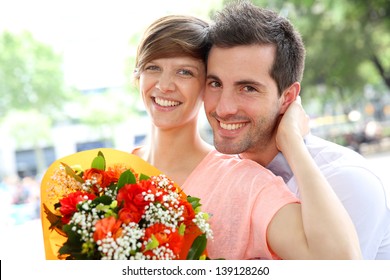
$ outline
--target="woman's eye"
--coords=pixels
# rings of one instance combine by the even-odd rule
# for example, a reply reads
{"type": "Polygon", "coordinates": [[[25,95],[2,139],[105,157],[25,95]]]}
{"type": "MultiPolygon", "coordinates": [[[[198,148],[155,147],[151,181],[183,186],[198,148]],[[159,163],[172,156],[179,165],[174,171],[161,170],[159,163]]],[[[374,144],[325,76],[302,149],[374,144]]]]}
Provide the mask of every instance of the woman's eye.
{"type": "Polygon", "coordinates": [[[160,68],[158,66],[154,65],[148,65],[145,67],[145,71],[158,71],[160,68]]]}
{"type": "Polygon", "coordinates": [[[182,69],[177,72],[181,75],[188,76],[193,76],[193,75],[192,71],[186,70],[187,69],[182,69]]]}

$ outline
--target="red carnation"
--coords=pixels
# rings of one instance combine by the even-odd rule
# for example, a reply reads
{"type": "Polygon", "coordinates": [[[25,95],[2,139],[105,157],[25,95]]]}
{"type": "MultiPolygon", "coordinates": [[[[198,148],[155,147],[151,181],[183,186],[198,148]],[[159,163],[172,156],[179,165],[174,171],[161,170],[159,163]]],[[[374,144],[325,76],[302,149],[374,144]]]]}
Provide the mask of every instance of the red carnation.
{"type": "Polygon", "coordinates": [[[118,191],[117,200],[120,206],[123,202],[123,207],[130,207],[131,204],[136,207],[139,211],[143,211],[146,205],[150,204],[150,201],[145,201],[144,194],[155,194],[156,190],[155,186],[149,181],[143,180],[136,184],[126,184],[118,191]]]}
{"type": "Polygon", "coordinates": [[[97,185],[104,189],[105,188],[109,186],[112,182],[112,178],[103,170],[98,169],[94,168],[90,168],[92,169],[88,169],[84,172],[83,177],[84,180],[88,180],[95,181],[97,185]]]}
{"type": "Polygon", "coordinates": [[[77,213],[77,204],[80,202],[87,200],[92,200],[96,198],[97,197],[93,194],[89,193],[80,191],[76,191],[76,192],[71,193],[58,201],[61,203],[60,211],[63,216],[62,218],[62,222],[66,224],[69,222],[72,216],[76,211],[77,213]]]}
{"type": "Polygon", "coordinates": [[[173,251],[174,254],[177,255],[180,253],[183,243],[183,236],[178,233],[178,229],[173,232],[171,228],[169,228],[162,224],[154,224],[146,229],[145,233],[144,240],[148,241],[151,237],[153,234],[159,243],[159,246],[165,246],[173,251]]]}
{"type": "MultiPolygon", "coordinates": [[[[112,166],[108,167],[108,171],[107,169],[106,174],[108,176],[111,183],[115,183],[118,182],[119,179],[121,174],[127,170],[129,169],[123,164],[115,164],[112,166]]],[[[132,170],[131,168],[130,170],[132,170]]],[[[134,171],[133,172],[134,174],[134,171]]]]}
{"type": "Polygon", "coordinates": [[[97,221],[95,225],[95,231],[93,235],[94,240],[96,241],[104,239],[110,232],[111,236],[115,239],[121,235],[122,231],[121,225],[121,221],[112,216],[111,216],[97,221]]]}
{"type": "Polygon", "coordinates": [[[129,224],[130,222],[139,223],[142,217],[142,215],[144,211],[139,211],[139,209],[132,204],[130,204],[120,210],[118,214],[119,216],[119,220],[120,220],[125,224],[129,224]]]}
{"type": "Polygon", "coordinates": [[[191,204],[187,201],[180,201],[180,206],[184,206],[183,214],[182,217],[184,218],[184,222],[187,226],[192,223],[192,221],[195,217],[195,212],[191,204]]]}

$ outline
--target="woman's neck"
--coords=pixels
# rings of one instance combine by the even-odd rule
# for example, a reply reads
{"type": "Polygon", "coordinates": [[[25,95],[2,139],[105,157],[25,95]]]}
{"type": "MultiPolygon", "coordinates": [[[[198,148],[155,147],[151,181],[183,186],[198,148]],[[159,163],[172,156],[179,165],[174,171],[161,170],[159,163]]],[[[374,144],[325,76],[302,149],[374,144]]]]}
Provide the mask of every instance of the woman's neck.
{"type": "Polygon", "coordinates": [[[198,132],[196,125],[192,126],[186,125],[188,126],[175,129],[167,130],[154,127],[152,129],[149,141],[150,144],[145,146],[139,151],[138,155],[164,173],[180,185],[182,185],[186,179],[201,161],[212,149],[212,147],[202,140],[198,132]]]}

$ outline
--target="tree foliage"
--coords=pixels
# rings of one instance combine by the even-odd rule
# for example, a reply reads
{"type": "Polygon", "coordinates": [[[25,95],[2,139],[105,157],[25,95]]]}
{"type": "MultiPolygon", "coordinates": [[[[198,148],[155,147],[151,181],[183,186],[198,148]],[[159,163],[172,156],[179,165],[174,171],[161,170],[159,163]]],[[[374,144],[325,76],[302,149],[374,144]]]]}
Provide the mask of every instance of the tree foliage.
{"type": "Polygon", "coordinates": [[[53,113],[60,108],[66,99],[66,94],[64,88],[62,65],[62,60],[61,56],[55,53],[52,48],[35,40],[30,33],[13,34],[5,31],[0,37],[0,119],[13,110],[28,110],[33,108],[42,113],[48,114],[53,113]]]}
{"type": "Polygon", "coordinates": [[[386,86],[389,93],[390,84],[390,0],[347,0],[343,1],[327,0],[253,0],[256,5],[273,9],[288,17],[301,33],[307,50],[306,62],[304,78],[302,82],[303,94],[320,98],[324,102],[334,99],[347,103],[357,102],[363,98],[364,88],[368,83],[375,88],[383,90],[386,86]]]}

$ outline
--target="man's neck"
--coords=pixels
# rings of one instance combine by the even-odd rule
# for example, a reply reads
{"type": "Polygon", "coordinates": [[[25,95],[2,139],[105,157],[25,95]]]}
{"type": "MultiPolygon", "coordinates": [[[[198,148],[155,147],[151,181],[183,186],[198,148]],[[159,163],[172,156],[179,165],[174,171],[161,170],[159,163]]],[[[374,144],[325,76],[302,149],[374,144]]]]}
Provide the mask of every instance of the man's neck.
{"type": "Polygon", "coordinates": [[[267,150],[269,151],[264,150],[262,151],[247,151],[243,153],[239,154],[240,158],[243,158],[252,160],[265,167],[276,157],[279,152],[275,146],[274,148],[270,148],[270,146],[267,150]]]}

